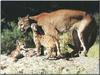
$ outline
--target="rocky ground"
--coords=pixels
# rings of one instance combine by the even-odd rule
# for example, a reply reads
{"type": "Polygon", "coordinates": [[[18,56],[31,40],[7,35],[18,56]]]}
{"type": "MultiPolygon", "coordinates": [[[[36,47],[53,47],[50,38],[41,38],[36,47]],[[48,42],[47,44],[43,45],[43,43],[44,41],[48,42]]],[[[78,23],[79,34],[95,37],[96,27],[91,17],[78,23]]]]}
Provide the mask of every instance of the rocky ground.
{"type": "Polygon", "coordinates": [[[13,62],[11,58],[5,55],[0,55],[0,74],[99,74],[99,59],[96,59],[88,57],[81,57],[71,58],[68,60],[64,59],[52,60],[48,60],[44,57],[46,56],[42,56],[36,57],[37,56],[29,57],[24,57],[20,59],[16,62],[13,62]]]}

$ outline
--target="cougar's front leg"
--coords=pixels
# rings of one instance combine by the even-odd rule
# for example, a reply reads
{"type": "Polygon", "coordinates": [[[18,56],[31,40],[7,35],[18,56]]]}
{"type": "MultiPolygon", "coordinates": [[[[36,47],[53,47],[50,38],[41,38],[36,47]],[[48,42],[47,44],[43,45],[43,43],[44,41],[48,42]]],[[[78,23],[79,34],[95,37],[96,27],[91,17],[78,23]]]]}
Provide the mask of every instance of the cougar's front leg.
{"type": "Polygon", "coordinates": [[[36,49],[35,49],[37,57],[38,56],[42,55],[41,54],[40,46],[41,48],[41,46],[38,40],[35,40],[36,49]]]}
{"type": "Polygon", "coordinates": [[[36,47],[36,55],[39,56],[41,55],[40,44],[37,44],[36,47]]]}
{"type": "Polygon", "coordinates": [[[60,46],[60,44],[57,40],[56,44],[57,50],[57,57],[63,57],[61,53],[60,46]]]}
{"type": "Polygon", "coordinates": [[[52,53],[51,48],[47,48],[47,57],[45,58],[49,59],[51,57],[52,53]]]}

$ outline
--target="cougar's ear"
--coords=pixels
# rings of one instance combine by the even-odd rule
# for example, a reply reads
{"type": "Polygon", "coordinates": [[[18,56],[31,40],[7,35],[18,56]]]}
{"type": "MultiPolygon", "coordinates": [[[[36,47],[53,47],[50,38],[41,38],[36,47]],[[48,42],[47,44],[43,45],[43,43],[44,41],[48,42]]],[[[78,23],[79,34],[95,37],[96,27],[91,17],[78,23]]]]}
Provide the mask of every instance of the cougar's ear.
{"type": "Polygon", "coordinates": [[[33,16],[29,16],[30,21],[33,23],[37,23],[37,19],[33,16]]]}
{"type": "Polygon", "coordinates": [[[18,17],[18,20],[22,19],[20,18],[22,17],[18,17]]]}
{"type": "Polygon", "coordinates": [[[25,18],[25,20],[29,20],[29,15],[26,15],[25,18]]]}
{"type": "Polygon", "coordinates": [[[28,15],[27,13],[26,18],[29,18],[29,14],[28,15]]]}
{"type": "Polygon", "coordinates": [[[27,14],[26,17],[29,17],[29,14],[27,14]]]}
{"type": "Polygon", "coordinates": [[[19,45],[19,40],[16,40],[16,45],[19,45]]]}

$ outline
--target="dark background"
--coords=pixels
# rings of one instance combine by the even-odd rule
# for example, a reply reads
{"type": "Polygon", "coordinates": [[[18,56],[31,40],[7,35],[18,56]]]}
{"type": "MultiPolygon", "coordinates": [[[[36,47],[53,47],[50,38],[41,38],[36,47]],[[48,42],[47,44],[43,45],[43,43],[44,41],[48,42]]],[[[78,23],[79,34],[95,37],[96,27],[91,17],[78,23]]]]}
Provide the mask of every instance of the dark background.
{"type": "Polygon", "coordinates": [[[69,9],[73,9],[86,11],[93,14],[94,13],[99,12],[99,1],[1,1],[1,18],[5,18],[10,20],[15,19],[16,19],[20,16],[24,16],[28,14],[31,15],[35,15],[45,11],[50,12],[48,11],[52,11],[58,9],[65,9],[63,8],[69,9]]]}

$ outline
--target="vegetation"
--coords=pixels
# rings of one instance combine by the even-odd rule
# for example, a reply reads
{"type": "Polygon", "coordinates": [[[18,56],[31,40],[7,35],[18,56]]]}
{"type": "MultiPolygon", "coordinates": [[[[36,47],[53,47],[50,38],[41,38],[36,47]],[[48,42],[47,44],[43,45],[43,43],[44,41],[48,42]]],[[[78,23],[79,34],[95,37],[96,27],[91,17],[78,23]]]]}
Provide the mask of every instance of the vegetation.
{"type": "MultiPolygon", "coordinates": [[[[23,33],[17,28],[17,23],[15,21],[6,22],[6,20],[3,19],[1,20],[2,22],[1,22],[1,53],[8,53],[14,49],[15,49],[16,46],[16,40],[21,40],[21,39],[24,39],[24,37],[23,37],[23,33]]],[[[27,43],[27,41],[30,42],[30,44],[28,44],[29,47],[32,47],[32,44],[34,46],[34,43],[32,43],[32,38],[31,37],[28,37],[28,39],[26,40],[27,43]],[[30,46],[29,45],[30,45],[30,46]]],[[[31,33],[29,33],[29,36],[31,36],[31,33]]]]}

